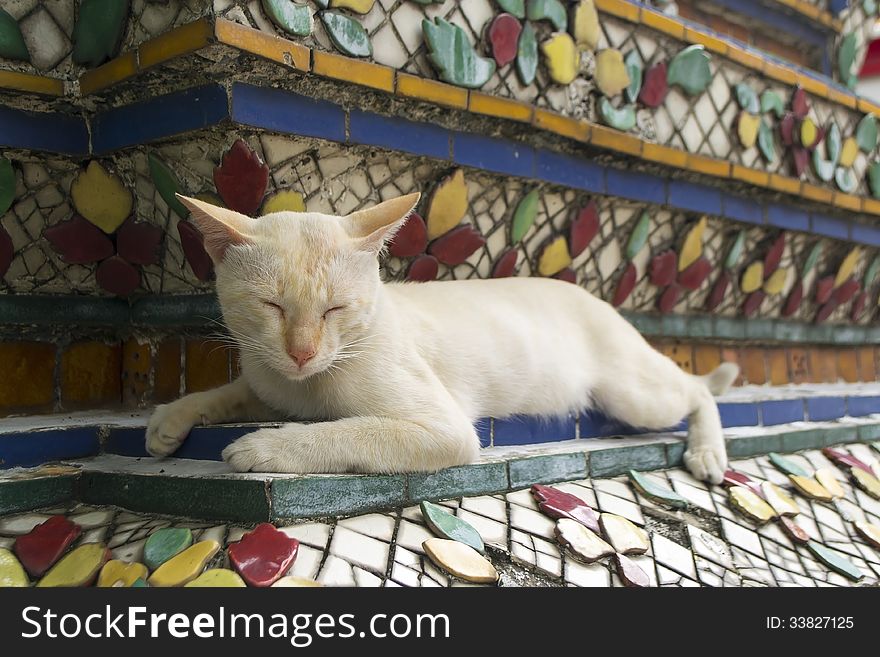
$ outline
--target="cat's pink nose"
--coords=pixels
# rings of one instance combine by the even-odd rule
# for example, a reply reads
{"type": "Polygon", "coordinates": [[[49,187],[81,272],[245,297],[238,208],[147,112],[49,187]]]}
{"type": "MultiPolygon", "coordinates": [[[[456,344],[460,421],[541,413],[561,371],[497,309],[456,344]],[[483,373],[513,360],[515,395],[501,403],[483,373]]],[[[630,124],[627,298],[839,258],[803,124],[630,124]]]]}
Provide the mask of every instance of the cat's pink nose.
{"type": "Polygon", "coordinates": [[[310,348],[296,349],[292,349],[288,351],[288,353],[294,362],[301,368],[314,357],[316,352],[314,348],[308,347],[310,348]]]}

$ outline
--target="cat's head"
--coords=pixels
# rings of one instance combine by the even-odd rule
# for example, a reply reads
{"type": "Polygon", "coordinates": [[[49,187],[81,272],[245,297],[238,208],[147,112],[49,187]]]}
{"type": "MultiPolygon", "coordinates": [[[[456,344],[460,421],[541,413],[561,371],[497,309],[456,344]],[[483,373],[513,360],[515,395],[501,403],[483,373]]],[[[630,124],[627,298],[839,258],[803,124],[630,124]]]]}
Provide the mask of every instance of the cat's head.
{"type": "Polygon", "coordinates": [[[204,237],[204,247],[215,264],[216,287],[226,324],[244,354],[260,366],[270,368],[292,380],[301,380],[355,357],[367,347],[380,284],[378,256],[415,207],[420,195],[416,193],[389,200],[346,216],[287,211],[268,214],[256,219],[195,199],[177,196],[192,211],[192,218],[204,237]]]}

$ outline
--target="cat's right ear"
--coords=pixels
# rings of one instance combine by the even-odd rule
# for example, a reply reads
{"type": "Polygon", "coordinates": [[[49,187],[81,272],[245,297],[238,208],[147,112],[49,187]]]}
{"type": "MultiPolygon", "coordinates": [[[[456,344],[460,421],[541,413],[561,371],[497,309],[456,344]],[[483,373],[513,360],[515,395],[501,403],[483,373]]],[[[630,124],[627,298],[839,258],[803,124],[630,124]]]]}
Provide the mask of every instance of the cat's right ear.
{"type": "Polygon", "coordinates": [[[250,241],[249,234],[254,220],[247,216],[226,208],[222,208],[200,200],[176,194],[177,198],[192,212],[191,217],[204,238],[204,247],[215,264],[222,261],[229,246],[245,244],[250,241]]]}

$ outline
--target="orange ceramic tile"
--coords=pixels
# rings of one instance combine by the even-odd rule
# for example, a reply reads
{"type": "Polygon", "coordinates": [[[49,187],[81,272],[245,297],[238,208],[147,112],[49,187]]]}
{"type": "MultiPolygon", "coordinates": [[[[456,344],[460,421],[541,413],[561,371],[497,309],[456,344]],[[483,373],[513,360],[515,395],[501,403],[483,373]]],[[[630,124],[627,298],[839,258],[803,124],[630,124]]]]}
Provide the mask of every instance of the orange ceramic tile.
{"type": "Polygon", "coordinates": [[[699,30],[689,27],[685,27],[685,40],[694,44],[702,44],[709,51],[721,54],[726,54],[728,50],[728,43],[723,40],[699,30]]]}
{"type": "Polygon", "coordinates": [[[762,70],[765,61],[760,57],[754,54],[731,44],[728,49],[727,56],[732,60],[742,65],[754,70],[762,70]]]}
{"type": "Polygon", "coordinates": [[[832,203],[834,194],[833,190],[822,188],[812,184],[806,183],[802,183],[801,194],[804,198],[811,200],[828,204],[832,203]]]}
{"type": "Polygon", "coordinates": [[[689,373],[694,373],[694,352],[693,345],[686,343],[668,343],[659,346],[658,350],[672,360],[683,370],[689,373]]]}
{"type": "Polygon", "coordinates": [[[387,92],[394,92],[394,70],[389,67],[317,50],[313,54],[313,72],[327,77],[345,81],[387,92]]]}
{"type": "Polygon", "coordinates": [[[836,353],[833,348],[823,348],[811,348],[808,353],[809,365],[811,377],[811,381],[817,383],[832,383],[837,382],[837,364],[836,353]]]}
{"type": "Polygon", "coordinates": [[[46,409],[51,406],[55,398],[54,383],[56,348],[54,344],[39,342],[0,342],[0,414],[4,415],[11,411],[28,408],[37,409],[46,409]]]}
{"type": "Polygon", "coordinates": [[[135,339],[129,339],[123,343],[122,360],[122,401],[128,405],[141,405],[146,401],[150,388],[150,375],[152,367],[151,358],[151,348],[149,343],[142,343],[135,339]]]}
{"type": "Polygon", "coordinates": [[[471,112],[524,122],[531,122],[533,113],[532,105],[519,101],[483,93],[471,90],[468,107],[471,112]]]}
{"type": "Polygon", "coordinates": [[[867,113],[871,113],[876,115],[880,115],[880,105],[874,103],[869,100],[862,98],[860,98],[857,105],[858,109],[863,112],[867,113]]]}
{"type": "Polygon", "coordinates": [[[158,344],[156,350],[154,376],[153,397],[155,402],[167,402],[177,399],[181,393],[181,339],[169,339],[158,344]]]}
{"type": "Polygon", "coordinates": [[[841,192],[834,192],[834,205],[850,210],[857,211],[861,211],[862,207],[860,198],[859,197],[841,192]]]}
{"type": "Polygon", "coordinates": [[[62,404],[66,407],[73,405],[118,404],[121,400],[121,344],[107,344],[89,341],[72,344],[63,351],[61,357],[60,387],[62,404]]]}
{"type": "Polygon", "coordinates": [[[533,121],[535,126],[559,135],[571,138],[580,141],[588,141],[590,132],[590,124],[586,121],[569,117],[550,111],[539,108],[535,108],[533,121]]]}
{"type": "Polygon", "coordinates": [[[827,96],[829,100],[854,109],[857,107],[857,99],[853,94],[840,91],[838,89],[829,87],[827,96]]]}
{"type": "Polygon", "coordinates": [[[749,347],[741,349],[741,365],[744,379],[746,383],[756,385],[763,385],[767,380],[767,370],[764,349],[753,347],[749,347]]]}
{"type": "Polygon", "coordinates": [[[731,165],[729,162],[696,154],[687,154],[687,168],[694,171],[718,177],[730,177],[731,165]]]}
{"type": "Polygon", "coordinates": [[[641,8],[640,23],[681,40],[684,40],[684,25],[679,21],[657,11],[654,11],[647,8],[641,8]]]}
{"type": "Polygon", "coordinates": [[[185,384],[187,393],[211,389],[229,382],[229,351],[225,343],[209,340],[188,340],[186,344],[185,365],[185,384]]]}
{"type": "Polygon", "coordinates": [[[595,0],[595,5],[598,10],[602,12],[614,15],[632,22],[638,22],[639,18],[639,10],[637,6],[625,0],[595,0]]]}
{"type": "Polygon", "coordinates": [[[848,383],[859,382],[859,374],[856,350],[852,348],[841,348],[837,350],[837,375],[848,383]]]}
{"type": "Polygon", "coordinates": [[[866,198],[862,198],[862,207],[863,211],[867,213],[876,215],[880,215],[880,201],[874,199],[866,198]]]}
{"type": "Polygon", "coordinates": [[[53,78],[14,71],[0,71],[0,88],[32,93],[43,95],[60,97],[64,95],[64,83],[62,80],[53,78]]]}
{"type": "Polygon", "coordinates": [[[877,376],[875,358],[875,349],[872,347],[862,347],[857,350],[857,356],[860,380],[864,382],[872,382],[877,380],[877,376]]]}
{"type": "Polygon", "coordinates": [[[807,350],[802,348],[789,348],[787,351],[789,374],[790,372],[791,382],[797,384],[810,382],[810,376],[808,354],[807,350]]]}
{"type": "Polygon", "coordinates": [[[217,19],[214,30],[217,40],[222,43],[276,62],[290,66],[303,71],[309,71],[311,62],[311,52],[309,48],[289,40],[243,25],[224,19],[217,19]]]}
{"type": "Polygon", "coordinates": [[[765,187],[769,186],[769,173],[737,164],[733,164],[731,174],[733,178],[747,183],[765,187]]]}
{"type": "Polygon", "coordinates": [[[650,142],[643,142],[642,147],[642,158],[677,168],[686,168],[688,155],[685,151],[678,149],[650,142]]]}
{"type": "Polygon", "coordinates": [[[769,182],[769,186],[773,189],[795,195],[800,195],[801,182],[797,179],[780,175],[775,173],[770,175],[769,182]]]}
{"type": "Polygon", "coordinates": [[[80,93],[83,96],[91,94],[109,87],[121,81],[134,76],[138,70],[137,55],[135,51],[129,51],[96,68],[87,71],[79,77],[80,93]]]}
{"type": "Polygon", "coordinates": [[[766,356],[770,381],[771,385],[784,385],[789,383],[789,377],[787,357],[784,349],[780,348],[774,348],[766,350],[766,356]]]}
{"type": "Polygon", "coordinates": [[[740,386],[744,384],[743,371],[741,360],[740,351],[738,348],[732,347],[721,347],[721,358],[722,362],[728,362],[736,364],[740,367],[740,371],[734,383],[735,386],[740,386]]]}
{"type": "Polygon", "coordinates": [[[398,71],[397,76],[396,93],[403,96],[423,100],[450,107],[466,110],[468,102],[468,91],[462,88],[398,71]]]}
{"type": "Polygon", "coordinates": [[[196,51],[209,45],[213,39],[214,31],[212,24],[205,17],[196,21],[182,25],[145,42],[141,43],[138,47],[138,57],[140,69],[144,70],[167,61],[176,57],[196,51]]]}
{"type": "Polygon", "coordinates": [[[639,156],[641,151],[642,141],[634,136],[609,128],[595,124],[591,124],[590,141],[594,145],[629,154],[639,156]]]}
{"type": "Polygon", "coordinates": [[[795,71],[790,68],[773,63],[765,60],[763,70],[765,75],[785,84],[788,84],[794,86],[797,82],[797,77],[795,71]]]}
{"type": "Polygon", "coordinates": [[[716,345],[711,345],[699,344],[694,347],[694,373],[699,375],[708,374],[718,366],[722,361],[721,349],[716,345]]]}
{"type": "Polygon", "coordinates": [[[810,94],[824,98],[827,97],[828,91],[828,86],[827,84],[808,75],[798,74],[797,77],[797,84],[810,94]]]}
{"type": "Polygon", "coordinates": [[[809,2],[797,2],[794,7],[801,13],[814,20],[818,20],[820,16],[823,12],[819,6],[810,4],[809,2]]]}

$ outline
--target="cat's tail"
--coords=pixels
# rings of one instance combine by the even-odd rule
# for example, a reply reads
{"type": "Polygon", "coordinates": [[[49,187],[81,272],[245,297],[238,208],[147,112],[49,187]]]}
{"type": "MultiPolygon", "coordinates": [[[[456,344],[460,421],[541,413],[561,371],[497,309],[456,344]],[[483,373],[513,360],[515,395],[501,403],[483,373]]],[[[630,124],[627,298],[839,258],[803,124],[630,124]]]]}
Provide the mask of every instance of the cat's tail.
{"type": "Polygon", "coordinates": [[[740,369],[737,364],[729,362],[723,362],[710,373],[699,377],[708,388],[713,396],[723,395],[727,391],[739,375],[740,369]]]}

